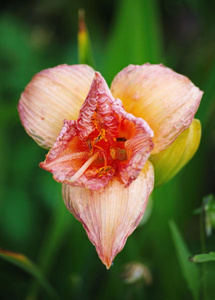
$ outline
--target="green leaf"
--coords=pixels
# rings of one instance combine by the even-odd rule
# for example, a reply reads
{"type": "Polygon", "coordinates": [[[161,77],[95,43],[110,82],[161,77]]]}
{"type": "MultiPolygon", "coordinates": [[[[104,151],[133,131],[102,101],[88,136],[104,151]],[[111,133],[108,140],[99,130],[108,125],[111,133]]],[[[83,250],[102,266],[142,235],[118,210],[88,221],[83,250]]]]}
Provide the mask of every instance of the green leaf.
{"type": "Polygon", "coordinates": [[[212,117],[213,119],[213,114],[215,107],[215,101],[214,103],[215,95],[214,83],[215,81],[215,60],[214,60],[208,73],[206,77],[205,83],[202,88],[203,92],[204,90],[203,101],[201,101],[201,105],[200,108],[197,113],[197,118],[199,118],[201,120],[203,131],[206,127],[208,122],[212,117]]]}
{"type": "Polygon", "coordinates": [[[24,255],[19,253],[9,252],[11,251],[6,251],[1,249],[0,252],[0,257],[13,264],[20,268],[34,277],[41,285],[53,299],[59,299],[59,298],[54,290],[51,286],[46,280],[42,274],[37,266],[29,259],[24,255]]]}
{"type": "Polygon", "coordinates": [[[109,42],[106,48],[106,53],[104,62],[102,68],[103,68],[102,73],[104,73],[106,79],[110,82],[113,78],[114,75],[129,64],[142,64],[147,62],[154,63],[161,63],[161,55],[162,49],[161,42],[160,19],[158,5],[158,0],[122,0],[117,10],[114,23],[109,42]]]}
{"type": "Polygon", "coordinates": [[[189,262],[189,258],[191,255],[176,225],[173,221],[170,221],[169,224],[173,240],[177,255],[181,268],[184,277],[188,285],[190,291],[193,297],[193,299],[198,300],[199,298],[199,281],[200,283],[199,271],[197,267],[189,262]]]}
{"type": "Polygon", "coordinates": [[[207,254],[202,254],[196,255],[189,260],[192,262],[197,263],[201,263],[215,261],[215,252],[211,252],[207,254]]]}

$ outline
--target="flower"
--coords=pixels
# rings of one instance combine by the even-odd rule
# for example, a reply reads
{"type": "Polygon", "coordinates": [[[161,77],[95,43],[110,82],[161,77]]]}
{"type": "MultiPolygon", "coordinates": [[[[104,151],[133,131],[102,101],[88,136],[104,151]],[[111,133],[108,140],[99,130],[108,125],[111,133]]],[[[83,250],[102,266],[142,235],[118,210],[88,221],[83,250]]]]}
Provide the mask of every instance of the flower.
{"type": "Polygon", "coordinates": [[[145,64],[141,66],[130,65],[114,77],[110,90],[101,74],[86,65],[61,65],[54,68],[45,70],[35,75],[21,96],[18,108],[21,121],[28,134],[41,146],[50,150],[45,159],[39,166],[53,173],[54,179],[63,184],[63,198],[67,207],[72,213],[83,225],[90,240],[95,246],[101,260],[109,269],[116,254],[122,250],[128,237],[138,225],[144,213],[147,202],[154,186],[154,173],[156,186],[162,184],[170,179],[184,166],[197,150],[200,141],[201,131],[200,122],[193,119],[199,105],[203,93],[187,78],[161,65],[145,64]]]}

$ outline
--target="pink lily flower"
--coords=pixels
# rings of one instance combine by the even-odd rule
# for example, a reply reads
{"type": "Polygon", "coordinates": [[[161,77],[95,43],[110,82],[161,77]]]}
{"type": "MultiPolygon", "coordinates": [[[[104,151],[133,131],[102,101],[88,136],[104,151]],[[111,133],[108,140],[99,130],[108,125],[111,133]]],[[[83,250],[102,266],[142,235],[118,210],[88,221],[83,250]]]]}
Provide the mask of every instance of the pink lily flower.
{"type": "Polygon", "coordinates": [[[128,237],[138,225],[144,213],[148,199],[154,187],[154,178],[156,185],[160,185],[172,178],[190,159],[196,151],[199,145],[201,134],[201,126],[198,120],[193,119],[199,105],[203,93],[187,78],[161,65],[145,64],[141,66],[130,65],[117,74],[113,81],[110,90],[101,74],[86,65],[61,65],[51,69],[44,70],[34,76],[21,96],[18,108],[22,124],[29,135],[41,146],[50,150],[40,166],[52,173],[55,180],[62,183],[63,198],[66,206],[83,225],[91,242],[95,245],[97,253],[104,264],[109,268],[116,254],[122,250],[128,237]]]}

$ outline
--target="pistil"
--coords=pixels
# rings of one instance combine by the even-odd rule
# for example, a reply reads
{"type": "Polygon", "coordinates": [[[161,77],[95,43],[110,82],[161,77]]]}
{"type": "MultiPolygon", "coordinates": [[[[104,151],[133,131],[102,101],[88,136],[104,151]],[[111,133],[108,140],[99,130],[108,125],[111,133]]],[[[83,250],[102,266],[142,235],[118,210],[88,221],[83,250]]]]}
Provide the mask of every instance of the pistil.
{"type": "Polygon", "coordinates": [[[90,157],[78,171],[71,177],[69,181],[72,183],[73,183],[78,180],[81,176],[92,163],[97,159],[99,154],[98,153],[97,151],[93,156],[90,157]]]}

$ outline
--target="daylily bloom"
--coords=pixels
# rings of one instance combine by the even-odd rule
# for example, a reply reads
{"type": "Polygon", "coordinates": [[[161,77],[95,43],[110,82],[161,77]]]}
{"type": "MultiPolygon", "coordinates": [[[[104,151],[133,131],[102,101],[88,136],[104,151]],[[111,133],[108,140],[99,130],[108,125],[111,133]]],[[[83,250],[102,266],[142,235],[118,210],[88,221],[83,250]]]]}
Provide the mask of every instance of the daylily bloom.
{"type": "Polygon", "coordinates": [[[200,141],[201,131],[200,122],[193,119],[203,94],[187,77],[180,75],[161,65],[145,64],[141,66],[130,65],[114,77],[110,90],[101,74],[86,65],[62,65],[42,71],[35,75],[22,94],[18,108],[22,123],[29,135],[41,146],[50,150],[45,159],[39,166],[53,173],[54,179],[63,184],[63,198],[66,206],[83,225],[90,240],[95,246],[101,261],[109,268],[116,254],[122,250],[128,237],[138,225],[144,213],[147,202],[155,184],[159,185],[167,181],[172,177],[184,166],[197,150],[200,141]]]}

